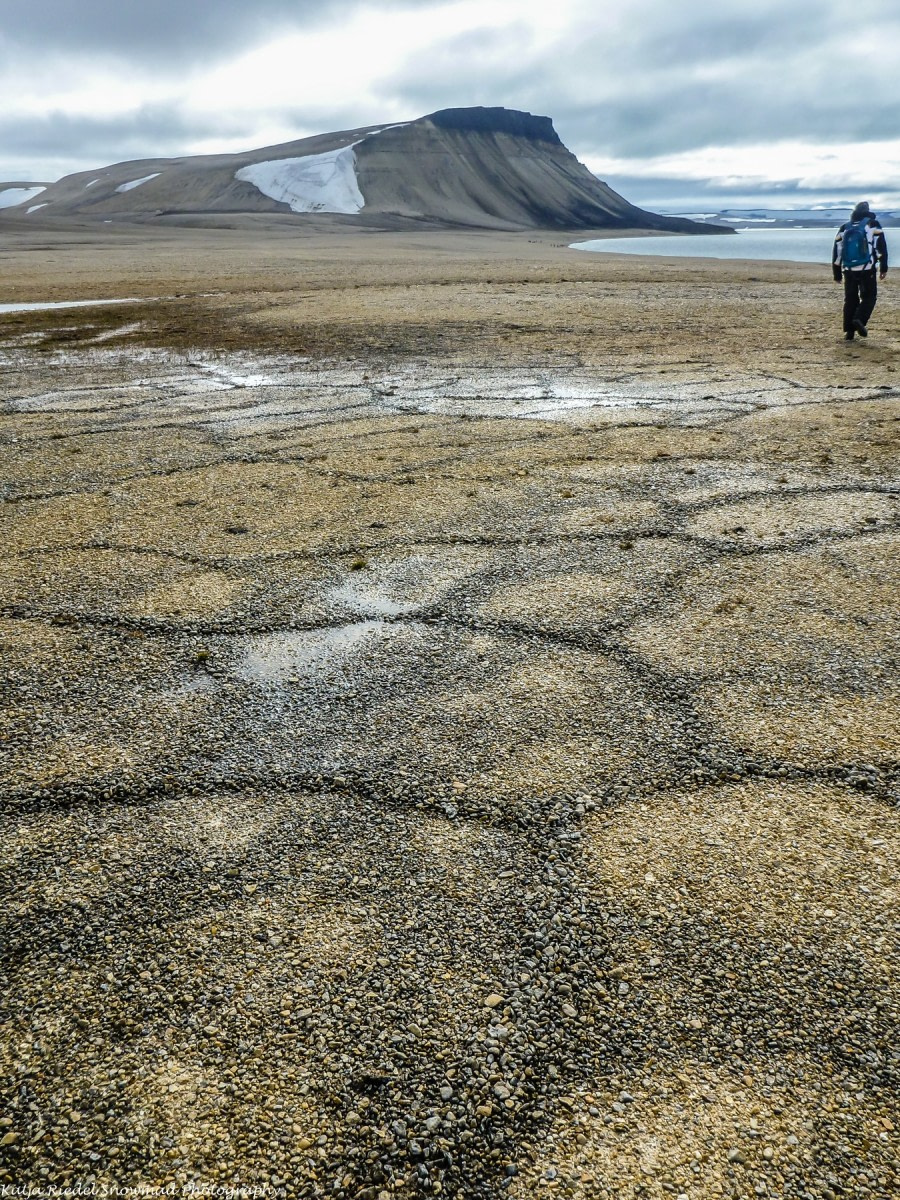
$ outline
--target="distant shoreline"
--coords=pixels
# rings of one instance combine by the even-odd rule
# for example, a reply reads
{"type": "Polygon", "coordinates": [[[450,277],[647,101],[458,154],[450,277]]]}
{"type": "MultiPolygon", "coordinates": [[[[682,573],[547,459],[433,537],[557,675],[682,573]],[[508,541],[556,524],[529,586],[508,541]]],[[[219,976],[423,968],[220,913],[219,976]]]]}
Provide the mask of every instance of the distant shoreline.
{"type": "Polygon", "coordinates": [[[769,261],[800,263],[827,263],[833,242],[833,227],[825,226],[787,228],[766,225],[735,228],[735,238],[696,241],[689,237],[674,235],[658,238],[651,246],[645,238],[591,239],[571,243],[571,249],[592,253],[656,256],[675,258],[700,258],[720,260],[769,261]]]}

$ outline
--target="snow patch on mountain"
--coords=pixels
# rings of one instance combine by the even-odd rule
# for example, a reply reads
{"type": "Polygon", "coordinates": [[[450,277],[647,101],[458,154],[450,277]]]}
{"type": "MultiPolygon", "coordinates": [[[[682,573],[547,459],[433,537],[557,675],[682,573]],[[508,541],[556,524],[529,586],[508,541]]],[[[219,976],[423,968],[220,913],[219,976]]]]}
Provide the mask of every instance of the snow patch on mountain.
{"type": "Polygon", "coordinates": [[[288,204],[293,212],[306,213],[321,212],[353,215],[360,212],[366,202],[358,186],[354,148],[366,140],[388,129],[401,128],[402,124],[375,129],[364,138],[337,150],[295,158],[287,158],[254,163],[235,172],[235,179],[253,184],[265,195],[277,201],[288,204]]]}
{"type": "Polygon", "coordinates": [[[37,186],[28,188],[7,188],[0,191],[0,208],[4,208],[16,206],[22,204],[35,197],[47,189],[43,186],[37,186]]]}
{"type": "Polygon", "coordinates": [[[366,203],[359,189],[356,173],[356,158],[352,145],[341,149],[304,157],[265,161],[242,168],[236,172],[236,179],[253,184],[263,194],[277,201],[288,204],[293,212],[304,213],[320,212],[346,214],[357,214],[366,203]]]}
{"type": "Polygon", "coordinates": [[[147,176],[121,184],[114,190],[118,193],[123,193],[131,190],[159,176],[162,172],[157,172],[147,176]]]}

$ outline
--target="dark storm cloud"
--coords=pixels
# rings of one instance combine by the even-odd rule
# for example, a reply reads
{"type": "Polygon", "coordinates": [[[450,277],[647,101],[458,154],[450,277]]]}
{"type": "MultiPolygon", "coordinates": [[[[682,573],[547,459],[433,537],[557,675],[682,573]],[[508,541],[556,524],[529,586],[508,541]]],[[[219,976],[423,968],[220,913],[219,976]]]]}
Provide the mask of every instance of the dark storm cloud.
{"type": "MultiPolygon", "coordinates": [[[[0,47],[5,41],[7,51],[62,51],[96,56],[113,55],[135,61],[164,60],[208,65],[210,57],[244,47],[281,30],[327,24],[364,5],[364,0],[0,0],[0,47]]],[[[436,0],[380,0],[379,8],[426,8],[436,0]]]]}

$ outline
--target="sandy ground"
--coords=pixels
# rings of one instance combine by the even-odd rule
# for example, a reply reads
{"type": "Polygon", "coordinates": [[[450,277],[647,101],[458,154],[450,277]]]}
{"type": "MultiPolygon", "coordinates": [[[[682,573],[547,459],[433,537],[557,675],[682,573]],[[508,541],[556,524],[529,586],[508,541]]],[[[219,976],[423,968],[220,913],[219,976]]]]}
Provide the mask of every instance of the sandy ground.
{"type": "Polygon", "coordinates": [[[26,1186],[246,1187],[284,1196],[397,1197],[897,1197],[898,1062],[897,375],[900,311],[889,279],[864,342],[840,340],[838,287],[816,266],[616,258],[573,252],[562,235],[394,234],[261,221],[220,230],[34,229],[4,221],[2,302],[137,297],[119,306],[0,314],[0,666],[4,970],[0,1182],[26,1186]]]}

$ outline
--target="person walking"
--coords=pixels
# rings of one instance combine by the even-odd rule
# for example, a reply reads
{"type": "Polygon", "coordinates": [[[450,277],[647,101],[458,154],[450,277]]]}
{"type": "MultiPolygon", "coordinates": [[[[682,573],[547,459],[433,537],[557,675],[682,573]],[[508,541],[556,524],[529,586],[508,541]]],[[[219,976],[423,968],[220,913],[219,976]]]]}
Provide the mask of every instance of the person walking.
{"type": "Polygon", "coordinates": [[[877,300],[877,275],[883,281],[888,271],[888,254],[886,241],[882,227],[866,201],[862,201],[854,208],[849,221],[843,224],[837,232],[833,249],[832,264],[834,280],[844,284],[843,325],[845,339],[851,341],[857,333],[860,337],[868,337],[867,326],[877,300]]]}

